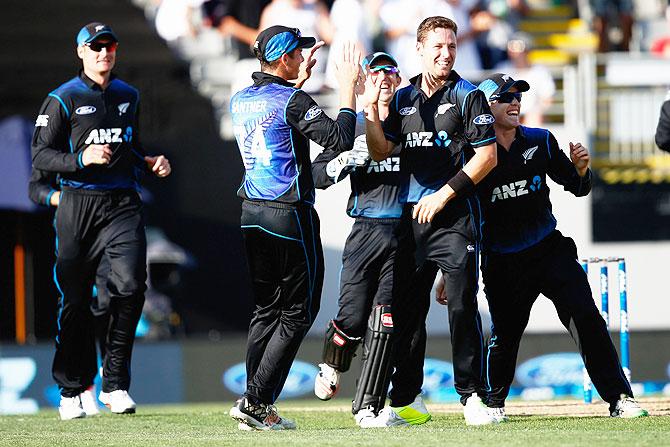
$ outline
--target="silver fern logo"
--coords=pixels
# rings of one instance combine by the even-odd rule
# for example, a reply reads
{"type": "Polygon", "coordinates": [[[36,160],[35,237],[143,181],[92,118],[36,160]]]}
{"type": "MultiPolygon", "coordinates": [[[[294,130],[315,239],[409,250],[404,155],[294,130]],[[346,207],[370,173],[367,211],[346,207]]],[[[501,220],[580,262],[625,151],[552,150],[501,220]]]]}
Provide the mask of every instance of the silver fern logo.
{"type": "Polygon", "coordinates": [[[532,159],[535,153],[538,149],[538,145],[528,149],[522,153],[522,155],[524,159],[524,164],[525,164],[530,160],[532,159]]]}

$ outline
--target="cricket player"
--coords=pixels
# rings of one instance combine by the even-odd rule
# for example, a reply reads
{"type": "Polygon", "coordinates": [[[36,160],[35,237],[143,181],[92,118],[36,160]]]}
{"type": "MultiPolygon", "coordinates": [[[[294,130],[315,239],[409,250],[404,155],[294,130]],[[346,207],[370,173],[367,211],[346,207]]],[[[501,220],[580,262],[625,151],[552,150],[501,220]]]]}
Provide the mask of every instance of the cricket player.
{"type": "MultiPolygon", "coordinates": [[[[390,380],[398,326],[407,316],[394,313],[399,301],[408,296],[406,290],[414,266],[413,243],[408,222],[402,220],[403,206],[400,200],[402,178],[399,153],[381,162],[370,161],[365,134],[365,117],[363,112],[358,114],[354,147],[349,151],[340,153],[330,150],[325,151],[313,161],[313,174],[317,188],[326,188],[348,176],[351,182],[351,192],[346,213],[355,220],[344,249],[340,277],[340,293],[337,317],[329,322],[324,340],[323,361],[315,381],[315,393],[321,400],[329,400],[338,392],[340,375],[348,370],[359,344],[363,343],[363,366],[352,407],[352,412],[358,425],[363,428],[370,428],[370,423],[384,406],[390,380]]],[[[364,57],[362,64],[368,88],[372,88],[376,79],[382,79],[379,98],[380,120],[386,118],[391,100],[401,80],[396,60],[389,53],[377,52],[364,57]]],[[[398,410],[405,418],[400,420],[406,425],[424,423],[431,418],[420,396],[412,409],[398,410]]]]}
{"type": "Polygon", "coordinates": [[[58,174],[61,189],[55,223],[57,239],[57,257],[54,278],[60,294],[56,348],[52,371],[61,393],[59,413],[62,420],[85,417],[80,395],[92,385],[97,370],[93,332],[93,317],[90,311],[91,288],[102,256],[110,260],[107,288],[110,301],[110,321],[107,349],[103,365],[103,384],[99,399],[114,413],[135,413],[136,404],[129,394],[131,354],[137,325],[143,307],[146,276],[146,243],[143,208],[139,193],[140,173],[147,171],[163,178],[171,173],[169,161],[163,156],[145,156],[139,137],[138,119],[139,91],[112,74],[117,54],[118,38],[108,25],[94,21],[83,27],[76,36],[77,52],[83,67],[77,76],[48,94],[37,117],[32,145],[32,161],[34,169],[58,174]]]}
{"type": "MultiPolygon", "coordinates": [[[[553,302],[560,320],[575,340],[594,385],[602,398],[609,403],[611,417],[631,418],[648,415],[634,400],[630,385],[624,374],[606,326],[594,302],[587,277],[580,265],[574,241],[557,230],[549,195],[547,176],[578,197],[587,195],[591,188],[590,154],[580,143],[570,143],[570,159],[563,153],[553,135],[546,129],[521,126],[519,119],[523,92],[528,91],[530,85],[526,82],[498,72],[485,80],[478,86],[488,100],[495,119],[498,164],[478,186],[484,219],[482,268],[486,294],[492,319],[492,335],[488,347],[486,380],[488,392],[487,404],[493,417],[499,422],[507,420],[504,404],[514,377],[519,343],[528,321],[532,306],[541,292],[553,302]]],[[[450,300],[449,292],[441,291],[442,302],[450,300]]]]}
{"type": "Polygon", "coordinates": [[[329,118],[308,94],[289,81],[300,78],[301,68],[314,66],[313,51],[305,60],[301,49],[320,46],[313,37],[302,37],[298,29],[281,26],[272,26],[260,32],[253,47],[262,71],[252,74],[253,85],[236,93],[230,101],[233,128],[246,172],[238,193],[242,200],[241,226],[251,278],[255,307],[249,330],[246,361],[247,383],[246,391],[231,410],[229,415],[239,422],[238,428],[245,430],[272,430],[295,429],[295,423],[279,416],[274,404],[281,392],[296,354],[319,309],[324,266],[319,219],[313,206],[315,195],[309,149],[310,139],[324,147],[340,152],[350,149],[353,144],[356,118],[354,88],[359,75],[359,52],[351,45],[346,45],[338,62],[338,78],[340,85],[340,111],[335,121],[329,118]]]}
{"type": "Polygon", "coordinates": [[[368,148],[373,160],[384,160],[392,154],[396,145],[401,145],[401,160],[407,176],[401,196],[406,203],[405,212],[411,217],[417,256],[422,262],[435,262],[444,275],[450,298],[448,308],[454,366],[455,386],[463,404],[465,421],[469,425],[483,425],[494,423],[481,399],[486,393],[483,379],[484,357],[484,343],[477,303],[477,278],[480,235],[479,205],[474,192],[475,186],[496,164],[495,135],[493,129],[493,117],[483,93],[453,70],[457,49],[457,25],[450,19],[438,16],[425,19],[417,29],[417,51],[423,66],[423,72],[410,80],[410,85],[396,92],[387,117],[382,124],[377,101],[371,101],[366,110],[366,131],[368,148]]]}

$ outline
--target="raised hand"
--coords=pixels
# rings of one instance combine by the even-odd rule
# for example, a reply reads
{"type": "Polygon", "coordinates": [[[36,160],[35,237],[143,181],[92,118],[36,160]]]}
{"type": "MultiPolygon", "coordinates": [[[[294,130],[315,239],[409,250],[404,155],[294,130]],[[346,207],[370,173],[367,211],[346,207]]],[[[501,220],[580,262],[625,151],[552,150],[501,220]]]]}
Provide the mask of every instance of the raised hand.
{"type": "Polygon", "coordinates": [[[312,69],[315,65],[318,60],[313,57],[318,49],[325,45],[325,41],[318,41],[310,50],[307,56],[304,60],[300,66],[299,73],[298,77],[296,81],[296,87],[301,88],[304,83],[310,78],[312,73],[312,69]]]}
{"type": "Polygon", "coordinates": [[[345,41],[342,45],[340,57],[335,63],[336,67],[336,75],[338,82],[341,87],[346,86],[355,86],[359,77],[361,55],[360,51],[356,46],[354,42],[349,41],[345,41]]]}

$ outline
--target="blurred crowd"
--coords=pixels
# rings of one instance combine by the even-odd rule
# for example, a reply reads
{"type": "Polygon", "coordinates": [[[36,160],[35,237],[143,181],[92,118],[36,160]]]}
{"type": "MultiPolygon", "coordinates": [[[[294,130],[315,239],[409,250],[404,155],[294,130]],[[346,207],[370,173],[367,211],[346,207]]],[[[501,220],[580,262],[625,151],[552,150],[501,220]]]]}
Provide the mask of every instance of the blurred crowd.
{"type": "Polygon", "coordinates": [[[336,86],[332,58],[344,40],[356,40],[364,55],[373,51],[386,51],[396,57],[405,82],[420,71],[418,59],[415,54],[416,28],[424,17],[439,15],[454,19],[458,25],[458,55],[455,68],[463,77],[476,80],[482,76],[482,71],[506,71],[516,78],[527,79],[534,88],[526,97],[524,104],[526,125],[539,125],[555,91],[551,71],[529,57],[535,46],[535,37],[519,31],[521,22],[532,18],[534,9],[568,8],[572,18],[579,18],[590,27],[586,32],[597,37],[594,51],[650,51],[662,57],[670,57],[670,14],[667,0],[354,0],[144,0],[147,16],[154,20],[157,32],[183,59],[190,60],[204,52],[233,55],[239,60],[231,69],[234,73],[233,91],[249,82],[249,73],[258,67],[250,48],[260,30],[276,24],[299,28],[303,34],[325,41],[326,46],[319,51],[318,62],[311,80],[305,87],[310,93],[327,92],[336,86]]]}

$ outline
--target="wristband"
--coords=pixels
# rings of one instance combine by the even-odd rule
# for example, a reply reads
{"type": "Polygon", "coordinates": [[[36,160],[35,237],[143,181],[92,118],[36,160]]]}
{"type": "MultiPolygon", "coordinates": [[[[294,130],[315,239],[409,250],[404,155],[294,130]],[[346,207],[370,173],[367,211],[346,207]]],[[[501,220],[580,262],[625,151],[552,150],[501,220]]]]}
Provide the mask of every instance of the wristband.
{"type": "Polygon", "coordinates": [[[463,170],[460,170],[446,183],[450,186],[457,196],[467,195],[474,190],[475,186],[474,182],[472,180],[463,170]]]}

